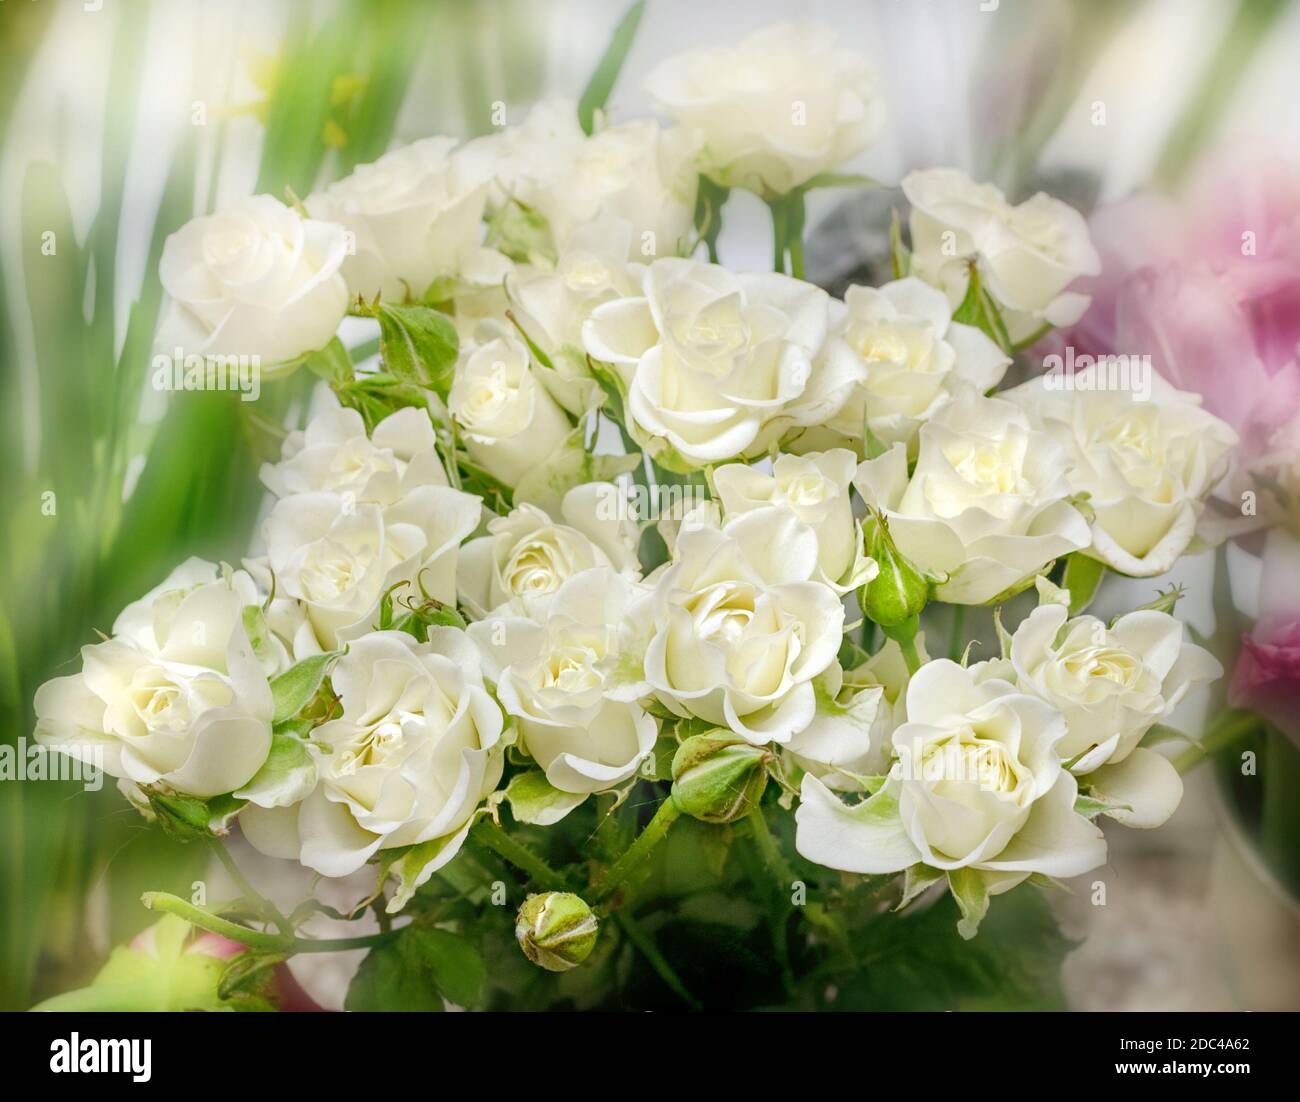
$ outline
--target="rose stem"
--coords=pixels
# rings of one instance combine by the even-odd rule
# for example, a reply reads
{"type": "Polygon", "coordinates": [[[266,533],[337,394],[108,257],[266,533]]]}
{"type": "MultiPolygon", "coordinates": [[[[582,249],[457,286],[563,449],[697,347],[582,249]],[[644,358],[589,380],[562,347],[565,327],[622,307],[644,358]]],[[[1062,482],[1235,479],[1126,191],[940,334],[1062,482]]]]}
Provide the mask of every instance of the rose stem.
{"type": "Polygon", "coordinates": [[[487,819],[479,819],[473,826],[470,833],[475,841],[527,874],[531,880],[543,885],[566,886],[565,878],[550,866],[539,856],[487,819]]]}
{"type": "Polygon", "coordinates": [[[1202,761],[1235,742],[1261,724],[1260,718],[1253,713],[1229,709],[1220,714],[1211,724],[1201,740],[1172,759],[1172,763],[1179,773],[1185,773],[1202,761]]]}
{"type": "Polygon", "coordinates": [[[631,845],[608,871],[603,879],[594,888],[593,903],[609,898],[626,879],[646,858],[667,833],[673,823],[681,813],[670,795],[659,806],[651,820],[631,845]]]}

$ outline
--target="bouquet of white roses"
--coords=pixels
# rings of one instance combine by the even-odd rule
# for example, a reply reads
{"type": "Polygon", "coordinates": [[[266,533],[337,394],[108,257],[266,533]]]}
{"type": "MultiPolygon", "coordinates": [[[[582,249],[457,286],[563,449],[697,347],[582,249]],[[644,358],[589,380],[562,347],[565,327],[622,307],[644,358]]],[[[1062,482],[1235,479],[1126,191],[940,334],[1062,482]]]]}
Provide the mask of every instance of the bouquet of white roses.
{"type": "Polygon", "coordinates": [[[1230,428],[1157,376],[1119,380],[1104,363],[999,389],[1018,352],[1087,307],[1074,282],[1100,268],[1080,214],[1042,193],[1019,204],[949,168],[913,171],[900,184],[911,212],[892,227],[892,281],[833,296],[803,278],[805,199],[811,189],[875,186],[840,170],[880,132],[884,114],[865,63],[818,28],[773,27],[730,47],[665,59],[646,84],[667,119],[608,120],[601,110],[631,33],[623,27],[581,103],[543,102],[521,123],[469,142],[437,136],[394,151],[304,200],[258,195],[190,223],[166,242],[159,275],[170,301],[157,348],[195,390],[232,365],[251,362],[267,385],[296,369],[321,378],[316,411],[260,472],[271,498],[258,541],[237,566],[191,559],[119,615],[109,637],[83,648],[81,672],[49,681],[36,697],[39,742],[110,773],[137,809],[180,837],[216,845],[241,894],[217,907],[150,892],[144,902],[245,947],[220,973],[220,998],[233,1006],[275,1003],[267,978],[287,957],[368,948],[347,996],[349,1007],[654,1003],[662,992],[689,1005],[714,999],[696,985],[702,946],[761,978],[753,1002],[829,1006],[841,991],[870,1004],[884,981],[855,989],[868,960],[906,956],[909,939],[976,958],[991,899],[1028,881],[1047,888],[1106,863],[1102,822],[1159,827],[1181,799],[1180,774],[1156,748],[1179,701],[1222,671],[1173,616],[1174,591],[1107,623],[1084,612],[1107,572],[1153,578],[1197,546],[1197,521],[1236,440],[1230,428]],[[221,841],[229,835],[353,890],[344,907],[305,897],[287,908],[239,874],[221,841]],[[731,190],[753,191],[772,211],[774,272],[736,272],[718,262],[718,233],[731,190]],[[348,938],[313,939],[302,925],[318,913],[369,924],[348,938]],[[346,318],[375,330],[378,346],[348,348],[339,335],[346,318]],[[998,654],[965,645],[979,616],[998,654]]]}

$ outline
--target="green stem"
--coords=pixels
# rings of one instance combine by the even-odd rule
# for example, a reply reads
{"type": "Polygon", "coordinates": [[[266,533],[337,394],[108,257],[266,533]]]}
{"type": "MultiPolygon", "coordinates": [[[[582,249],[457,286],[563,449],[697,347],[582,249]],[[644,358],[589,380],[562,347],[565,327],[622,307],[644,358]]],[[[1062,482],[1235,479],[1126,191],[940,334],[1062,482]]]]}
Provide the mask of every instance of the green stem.
{"type": "Polygon", "coordinates": [[[1178,773],[1185,773],[1203,761],[1231,745],[1261,725],[1260,717],[1250,712],[1235,710],[1226,710],[1212,723],[1198,743],[1191,746],[1171,760],[1178,773]]]}
{"type": "Polygon", "coordinates": [[[347,938],[329,939],[299,938],[283,934],[273,934],[254,930],[211,913],[169,893],[161,892],[145,892],[140,900],[147,909],[173,914],[200,928],[227,938],[249,948],[287,954],[336,952],[371,947],[381,944],[400,934],[399,929],[347,938]]]}
{"type": "Polygon", "coordinates": [[[169,893],[161,892],[145,892],[140,899],[147,909],[173,914],[204,930],[215,933],[251,948],[273,951],[285,951],[292,943],[292,939],[281,935],[252,930],[240,924],[224,919],[169,893]]]}
{"type": "Polygon", "coordinates": [[[786,861],[765,817],[761,806],[756,806],[748,813],[747,818],[753,839],[764,862],[773,875],[785,885],[790,885],[797,878],[786,861]]]}
{"type": "Polygon", "coordinates": [[[215,836],[210,836],[211,847],[240,892],[248,899],[254,902],[267,918],[271,920],[284,936],[292,936],[292,930],[286,918],[271,902],[255,888],[239,868],[223,841],[215,836]]]}
{"type": "Polygon", "coordinates": [[[805,275],[802,235],[792,234],[788,245],[791,269],[791,274],[794,278],[803,279],[805,275]]]}
{"type": "Polygon", "coordinates": [[[321,939],[294,938],[288,951],[294,954],[339,952],[364,948],[372,948],[392,940],[402,932],[399,928],[377,933],[347,938],[321,939]]]}
{"type": "Polygon", "coordinates": [[[953,661],[959,661],[965,645],[965,621],[967,606],[959,604],[953,606],[953,617],[948,652],[949,658],[953,661]]]}
{"type": "Polygon", "coordinates": [[[773,270],[778,273],[785,274],[786,268],[785,259],[786,245],[785,241],[786,231],[785,227],[786,221],[785,210],[780,199],[768,204],[771,215],[773,230],[773,270]]]}
{"type": "Polygon", "coordinates": [[[498,826],[487,819],[480,819],[472,826],[470,834],[473,839],[528,875],[530,879],[541,885],[553,885],[560,887],[565,886],[565,878],[531,850],[511,837],[498,826]]]}
{"type": "Polygon", "coordinates": [[[900,650],[903,656],[910,674],[915,674],[922,664],[915,642],[915,637],[904,640],[896,640],[899,644],[900,650]]]}
{"type": "Polygon", "coordinates": [[[691,994],[675,971],[654,943],[631,917],[623,913],[615,913],[614,919],[634,946],[643,956],[668,987],[694,1010],[703,1010],[702,1004],[691,994]]]}
{"type": "Polygon", "coordinates": [[[602,880],[595,886],[592,898],[593,903],[608,899],[644,861],[667,833],[672,824],[681,814],[670,795],[659,806],[651,820],[632,844],[608,871],[602,880]]]}

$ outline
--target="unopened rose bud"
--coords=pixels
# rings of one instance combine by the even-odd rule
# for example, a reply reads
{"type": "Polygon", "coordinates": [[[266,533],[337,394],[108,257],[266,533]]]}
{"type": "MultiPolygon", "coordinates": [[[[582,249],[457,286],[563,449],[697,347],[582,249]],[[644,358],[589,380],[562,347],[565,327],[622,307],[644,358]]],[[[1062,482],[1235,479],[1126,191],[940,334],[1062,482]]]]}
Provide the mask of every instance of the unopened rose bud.
{"type": "Polygon", "coordinates": [[[863,522],[865,553],[877,562],[879,569],[878,574],[858,591],[859,604],[865,616],[886,629],[916,618],[929,600],[930,582],[926,575],[899,551],[890,533],[886,517],[872,510],[863,522]]]}
{"type": "Polygon", "coordinates": [[[768,768],[773,756],[766,748],[753,745],[727,731],[720,730],[686,738],[674,755],[672,766],[673,785],[672,798],[682,812],[705,822],[724,823],[737,820],[759,804],[768,781],[768,768]]]}
{"type": "Polygon", "coordinates": [[[552,891],[528,896],[519,910],[516,923],[516,937],[527,959],[549,971],[560,972],[569,970],[582,963],[592,952],[598,936],[598,920],[587,903],[575,893],[552,891]]]}

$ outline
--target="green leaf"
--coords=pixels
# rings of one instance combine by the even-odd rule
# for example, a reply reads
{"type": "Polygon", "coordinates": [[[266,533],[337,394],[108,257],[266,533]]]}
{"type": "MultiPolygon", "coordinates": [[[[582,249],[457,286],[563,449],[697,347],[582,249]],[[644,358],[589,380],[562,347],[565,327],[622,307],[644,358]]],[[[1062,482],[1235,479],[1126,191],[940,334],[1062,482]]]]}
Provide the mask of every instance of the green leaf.
{"type": "Polygon", "coordinates": [[[1067,556],[1063,581],[1063,586],[1070,594],[1069,612],[1071,616],[1080,614],[1091,604],[1100,586],[1106,572],[1105,564],[1080,552],[1075,552],[1067,556]]]}
{"type": "Polygon", "coordinates": [[[322,349],[306,354],[302,359],[302,364],[332,387],[349,382],[354,378],[353,363],[351,355],[340,339],[336,336],[322,349]]]}
{"type": "Polygon", "coordinates": [[[578,103],[578,120],[584,132],[589,135],[593,133],[596,112],[603,109],[613,88],[636,33],[645,8],[645,0],[638,0],[627,12],[617,26],[611,39],[578,103]]]}
{"type": "Polygon", "coordinates": [[[317,767],[306,746],[287,723],[273,728],[272,743],[267,759],[249,782],[234,794],[236,798],[253,802],[263,807],[288,807],[304,799],[316,785],[317,767]]]}
{"type": "Polygon", "coordinates": [[[908,1011],[985,1010],[1064,1010],[1060,979],[1061,963],[1072,945],[1061,933],[1042,891],[1023,885],[999,896],[974,940],[963,940],[955,929],[960,910],[947,892],[931,905],[922,903],[901,913],[886,913],[874,918],[858,937],[858,969],[838,979],[836,1000],[830,1005],[840,1010],[908,1011]]]}
{"type": "Polygon", "coordinates": [[[304,659],[271,681],[270,685],[274,703],[273,724],[279,724],[292,718],[308,703],[320,688],[330,664],[342,652],[330,651],[304,659]]]}
{"type": "Polygon", "coordinates": [[[507,787],[505,797],[510,804],[512,813],[519,822],[537,825],[549,825],[556,822],[584,800],[584,796],[560,791],[551,785],[542,770],[534,768],[514,776],[507,787]]]}
{"type": "Polygon", "coordinates": [[[949,887],[961,913],[961,918],[957,924],[957,930],[961,937],[968,940],[974,938],[989,908],[989,894],[986,880],[978,869],[962,868],[948,871],[949,887]]]}
{"type": "Polygon", "coordinates": [[[395,305],[381,303],[375,312],[380,325],[380,349],[386,372],[398,381],[430,387],[445,401],[449,394],[459,349],[459,341],[454,325],[448,317],[431,307],[420,305],[395,305]]]}
{"type": "Polygon", "coordinates": [[[476,948],[464,938],[438,928],[411,926],[406,928],[392,941],[372,949],[363,960],[346,996],[345,1007],[348,1011],[440,1011],[444,1009],[443,998],[459,1006],[472,1006],[480,1000],[487,971],[476,948]]]}

